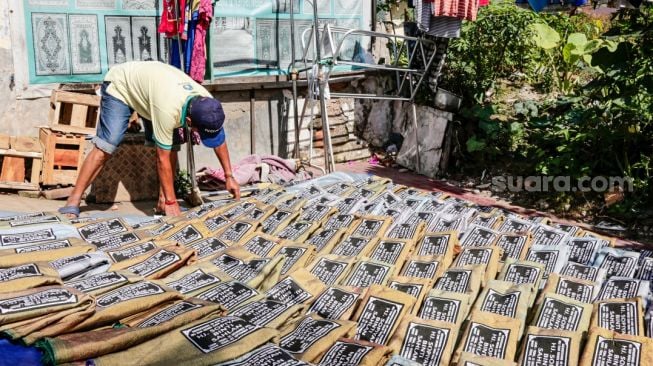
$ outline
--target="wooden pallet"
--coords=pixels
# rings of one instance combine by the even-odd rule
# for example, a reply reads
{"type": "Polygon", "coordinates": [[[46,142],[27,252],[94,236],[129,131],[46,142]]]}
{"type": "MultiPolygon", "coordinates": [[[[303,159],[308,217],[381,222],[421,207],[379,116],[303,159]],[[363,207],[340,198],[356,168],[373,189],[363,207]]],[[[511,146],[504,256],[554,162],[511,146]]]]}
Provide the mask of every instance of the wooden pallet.
{"type": "Polygon", "coordinates": [[[2,159],[2,166],[0,170],[0,188],[6,189],[23,190],[34,190],[38,191],[40,188],[39,181],[42,165],[43,154],[39,152],[31,152],[19,151],[12,149],[0,149],[0,156],[2,159]],[[31,161],[31,171],[28,182],[25,182],[27,170],[28,172],[29,161],[31,161]]]}
{"type": "Polygon", "coordinates": [[[99,120],[100,97],[96,95],[77,93],[59,90],[53,90],[50,100],[49,122],[51,130],[66,133],[73,133],[94,135],[96,132],[96,127],[99,120]]]}
{"type": "Polygon", "coordinates": [[[44,150],[41,182],[45,185],[70,185],[75,183],[84,158],[84,154],[86,146],[85,135],[56,131],[42,126],[39,130],[39,137],[44,150]]]}

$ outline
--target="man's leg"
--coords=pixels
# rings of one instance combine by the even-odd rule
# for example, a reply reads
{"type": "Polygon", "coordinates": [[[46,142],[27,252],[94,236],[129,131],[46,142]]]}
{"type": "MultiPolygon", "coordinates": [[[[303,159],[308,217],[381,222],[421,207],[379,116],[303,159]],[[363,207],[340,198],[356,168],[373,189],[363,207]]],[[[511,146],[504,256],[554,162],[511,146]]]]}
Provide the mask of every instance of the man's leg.
{"type": "Polygon", "coordinates": [[[66,207],[79,207],[82,195],[97,176],[101,170],[104,164],[121,142],[128,127],[130,117],[132,113],[132,109],[123,102],[107,93],[106,90],[109,84],[105,83],[102,87],[102,96],[100,108],[100,120],[97,129],[97,134],[93,139],[94,147],[84,161],[79,173],[72,193],[67,200],[66,207]]]}
{"type": "MultiPolygon", "coordinates": [[[[154,147],[156,146],[153,135],[153,129],[152,122],[146,119],[142,118],[145,141],[145,145],[154,147]]],[[[159,189],[159,193],[157,205],[156,210],[155,208],[156,213],[165,213],[165,196],[163,192],[163,187],[160,182],[159,189]]],[[[176,169],[178,160],[178,156],[177,152],[179,151],[180,147],[179,145],[173,145],[173,147],[170,156],[171,165],[174,169],[173,174],[173,182],[176,174],[176,169]]]]}

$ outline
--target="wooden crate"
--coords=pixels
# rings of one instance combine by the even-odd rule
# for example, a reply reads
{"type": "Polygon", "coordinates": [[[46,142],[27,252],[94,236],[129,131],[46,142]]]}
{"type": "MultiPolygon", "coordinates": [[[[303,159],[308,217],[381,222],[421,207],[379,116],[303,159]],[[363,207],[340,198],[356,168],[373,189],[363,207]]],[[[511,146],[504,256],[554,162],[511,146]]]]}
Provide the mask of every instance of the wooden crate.
{"type": "Polygon", "coordinates": [[[19,151],[12,149],[0,149],[0,159],[3,161],[0,169],[0,188],[6,189],[25,190],[34,190],[38,191],[40,188],[39,181],[42,165],[43,154],[39,152],[31,152],[19,151]],[[26,173],[31,170],[29,177],[26,173]],[[26,178],[30,179],[26,182],[26,178]]]}
{"type": "Polygon", "coordinates": [[[96,127],[99,120],[100,97],[96,95],[77,93],[59,90],[53,90],[50,100],[49,122],[51,130],[60,132],[86,134],[94,135],[96,132],[96,127]]]}
{"type": "Polygon", "coordinates": [[[41,182],[45,185],[70,185],[76,182],[77,176],[83,162],[86,145],[85,135],[55,131],[49,128],[43,127],[39,129],[39,138],[44,150],[41,182]]]}
{"type": "Polygon", "coordinates": [[[124,202],[146,200],[157,200],[159,191],[159,183],[156,165],[156,148],[144,146],[144,133],[132,134],[127,133],[119,148],[108,160],[92,185],[91,193],[95,198],[95,202],[101,203],[124,202]]]}

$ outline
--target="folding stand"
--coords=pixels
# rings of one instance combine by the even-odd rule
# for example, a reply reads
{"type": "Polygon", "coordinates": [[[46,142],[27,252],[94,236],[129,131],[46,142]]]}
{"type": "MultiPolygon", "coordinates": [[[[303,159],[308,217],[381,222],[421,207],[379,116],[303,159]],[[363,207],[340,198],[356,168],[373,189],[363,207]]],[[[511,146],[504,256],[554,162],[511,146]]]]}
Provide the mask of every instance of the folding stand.
{"type": "MultiPolygon", "coordinates": [[[[295,67],[297,61],[294,54],[295,35],[294,30],[294,17],[291,9],[291,18],[292,62],[290,66],[293,79],[293,101],[295,105],[295,154],[299,152],[299,130],[301,129],[309,99],[314,101],[316,91],[319,102],[323,127],[325,164],[324,171],[328,173],[335,171],[335,163],[329,125],[325,94],[335,67],[339,65],[345,65],[360,70],[374,70],[395,73],[396,93],[388,94],[330,93],[331,98],[347,98],[402,101],[411,102],[413,125],[416,141],[417,172],[420,173],[421,159],[419,145],[415,98],[436,57],[437,47],[434,41],[421,37],[415,37],[339,27],[326,24],[320,36],[317,0],[307,0],[313,7],[313,25],[304,31],[301,38],[303,52],[302,60],[304,67],[298,71],[295,67]],[[394,58],[390,64],[369,64],[346,59],[343,55],[345,49],[343,45],[356,37],[385,38],[395,45],[393,52],[394,58]],[[297,96],[296,79],[299,72],[304,72],[309,85],[309,92],[300,119],[297,114],[297,96]],[[400,65],[400,56],[405,53],[408,57],[408,65],[400,65]],[[309,50],[313,50],[314,58],[309,57],[309,50]],[[424,47],[428,44],[433,47],[424,47]],[[316,84],[317,88],[311,88],[316,84]]],[[[311,135],[309,166],[312,161],[312,134],[311,135]]],[[[313,120],[313,106],[311,102],[311,123],[313,120]]],[[[312,122],[310,128],[312,133],[312,122]]]]}

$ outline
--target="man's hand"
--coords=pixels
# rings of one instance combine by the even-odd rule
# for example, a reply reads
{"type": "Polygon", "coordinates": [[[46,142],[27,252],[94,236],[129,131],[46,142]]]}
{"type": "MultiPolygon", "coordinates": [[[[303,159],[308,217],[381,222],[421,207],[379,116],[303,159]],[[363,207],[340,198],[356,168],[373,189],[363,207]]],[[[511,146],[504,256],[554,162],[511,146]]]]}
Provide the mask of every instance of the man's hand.
{"type": "Polygon", "coordinates": [[[180,207],[178,203],[176,203],[172,205],[165,205],[165,213],[166,217],[172,217],[181,215],[181,212],[180,207]]]}
{"type": "Polygon", "coordinates": [[[226,188],[229,193],[233,195],[236,200],[240,200],[240,188],[238,182],[235,180],[233,176],[230,176],[226,178],[226,188]]]}

